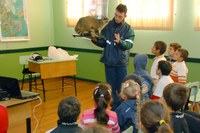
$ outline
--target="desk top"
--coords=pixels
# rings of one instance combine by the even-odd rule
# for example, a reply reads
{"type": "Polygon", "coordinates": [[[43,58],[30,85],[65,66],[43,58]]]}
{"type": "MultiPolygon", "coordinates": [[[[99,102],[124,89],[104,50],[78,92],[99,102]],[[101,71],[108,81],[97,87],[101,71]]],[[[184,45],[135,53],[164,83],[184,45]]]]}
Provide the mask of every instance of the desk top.
{"type": "Polygon", "coordinates": [[[3,105],[9,108],[10,107],[25,103],[33,101],[38,99],[36,96],[35,98],[31,98],[25,99],[21,100],[23,99],[10,98],[12,99],[5,101],[0,101],[0,105],[3,105]]]}
{"type": "Polygon", "coordinates": [[[79,59],[66,59],[58,60],[48,59],[36,61],[29,59],[27,60],[30,62],[32,62],[38,64],[52,63],[59,62],[71,61],[75,61],[79,59]]]}

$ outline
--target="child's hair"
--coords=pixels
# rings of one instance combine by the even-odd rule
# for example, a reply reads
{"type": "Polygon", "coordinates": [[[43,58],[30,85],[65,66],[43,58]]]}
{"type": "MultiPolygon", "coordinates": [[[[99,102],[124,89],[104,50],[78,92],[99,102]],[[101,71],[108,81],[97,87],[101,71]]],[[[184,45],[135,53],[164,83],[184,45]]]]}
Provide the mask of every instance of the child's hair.
{"type": "Polygon", "coordinates": [[[170,46],[173,47],[174,51],[178,50],[176,49],[183,47],[178,43],[171,43],[170,46]]]}
{"type": "Polygon", "coordinates": [[[168,85],[164,88],[163,95],[163,96],[168,106],[171,107],[172,110],[177,111],[182,111],[184,106],[186,102],[188,97],[188,93],[184,85],[177,83],[172,83],[168,85]]]}
{"type": "Polygon", "coordinates": [[[168,111],[166,107],[161,103],[159,101],[153,100],[151,101],[147,101],[143,103],[140,113],[141,118],[141,122],[142,124],[148,132],[149,133],[173,133],[173,132],[169,125],[170,120],[170,116],[168,111]]]}
{"type": "Polygon", "coordinates": [[[113,133],[109,130],[107,130],[109,129],[104,126],[98,125],[100,124],[96,124],[94,125],[89,127],[82,132],[85,133],[113,133]]]}
{"type": "Polygon", "coordinates": [[[139,97],[140,93],[140,85],[133,80],[129,80],[125,81],[123,84],[122,82],[121,93],[124,93],[122,94],[126,95],[127,99],[137,99],[139,97]]]}
{"type": "Polygon", "coordinates": [[[156,49],[156,50],[160,50],[160,54],[164,54],[166,51],[167,46],[165,42],[161,41],[156,41],[154,44],[154,45],[156,49]]]}
{"type": "Polygon", "coordinates": [[[169,75],[172,69],[172,66],[170,62],[163,60],[162,60],[158,62],[158,69],[160,69],[162,73],[162,75],[169,75]]]}
{"type": "Polygon", "coordinates": [[[71,96],[69,97],[68,97],[60,101],[58,108],[57,114],[58,114],[60,121],[61,122],[68,123],[72,123],[76,122],[80,113],[81,107],[81,105],[79,101],[76,97],[71,96]]]}
{"type": "Polygon", "coordinates": [[[177,50],[180,54],[180,57],[184,58],[183,59],[183,61],[187,59],[189,54],[187,50],[182,48],[178,48],[177,50]]]}
{"type": "Polygon", "coordinates": [[[107,123],[109,119],[109,117],[107,113],[106,114],[106,110],[112,98],[111,93],[111,86],[107,83],[99,83],[95,89],[94,89],[93,93],[93,97],[97,107],[96,108],[94,111],[95,118],[97,119],[97,123],[105,125],[107,125],[107,123]]]}

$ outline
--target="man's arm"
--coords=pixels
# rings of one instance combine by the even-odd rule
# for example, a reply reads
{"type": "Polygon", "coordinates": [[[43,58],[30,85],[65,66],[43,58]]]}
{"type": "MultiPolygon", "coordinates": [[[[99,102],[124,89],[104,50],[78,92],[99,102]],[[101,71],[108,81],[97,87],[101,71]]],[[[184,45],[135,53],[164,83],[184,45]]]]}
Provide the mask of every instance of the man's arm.
{"type": "Polygon", "coordinates": [[[96,44],[95,45],[100,47],[103,48],[106,46],[106,40],[102,38],[98,39],[100,38],[91,38],[92,43],[96,44]]]}
{"type": "Polygon", "coordinates": [[[125,35],[125,39],[123,40],[120,39],[120,35],[119,34],[115,34],[116,41],[115,39],[115,41],[118,45],[118,46],[124,50],[127,50],[132,48],[133,46],[133,42],[135,37],[134,30],[130,28],[126,36],[125,35]]]}

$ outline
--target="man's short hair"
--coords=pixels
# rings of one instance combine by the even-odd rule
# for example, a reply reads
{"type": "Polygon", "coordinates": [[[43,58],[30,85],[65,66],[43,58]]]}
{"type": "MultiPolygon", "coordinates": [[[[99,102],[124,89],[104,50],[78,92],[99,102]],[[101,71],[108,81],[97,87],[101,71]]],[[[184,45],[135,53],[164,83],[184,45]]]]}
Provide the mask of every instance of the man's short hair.
{"type": "Polygon", "coordinates": [[[57,112],[61,122],[69,123],[73,123],[76,122],[80,113],[81,107],[81,105],[79,101],[76,97],[71,96],[69,97],[68,97],[62,100],[61,101],[59,104],[58,108],[58,112],[57,112]]]}
{"type": "Polygon", "coordinates": [[[163,60],[162,60],[158,62],[158,69],[160,69],[162,73],[162,75],[169,75],[172,69],[172,66],[170,62],[163,60]]]}
{"type": "Polygon", "coordinates": [[[127,6],[123,4],[119,4],[116,8],[116,10],[120,12],[121,13],[125,13],[126,16],[127,10],[127,6]]]}
{"type": "Polygon", "coordinates": [[[182,48],[180,48],[176,50],[180,53],[180,57],[184,58],[183,59],[183,61],[187,59],[189,54],[187,50],[182,48]]]}
{"type": "Polygon", "coordinates": [[[183,108],[186,102],[188,97],[188,93],[184,85],[179,83],[172,83],[168,85],[164,88],[163,95],[163,96],[168,106],[171,107],[172,110],[177,111],[183,110],[183,108]]]}
{"type": "Polygon", "coordinates": [[[166,51],[167,46],[165,42],[163,41],[156,41],[154,44],[154,45],[156,49],[156,50],[160,50],[160,54],[164,54],[166,51]]]}

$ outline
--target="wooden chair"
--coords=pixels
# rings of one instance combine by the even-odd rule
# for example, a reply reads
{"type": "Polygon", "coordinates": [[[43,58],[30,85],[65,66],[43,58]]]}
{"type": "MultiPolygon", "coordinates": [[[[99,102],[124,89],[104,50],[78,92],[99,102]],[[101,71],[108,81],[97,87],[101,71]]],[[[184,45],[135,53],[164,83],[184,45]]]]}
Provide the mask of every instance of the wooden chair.
{"type": "Polygon", "coordinates": [[[28,76],[29,86],[29,91],[33,90],[32,89],[32,84],[33,86],[32,82],[34,82],[35,88],[37,88],[36,77],[36,73],[34,72],[29,71],[28,66],[28,60],[29,56],[27,55],[23,56],[20,56],[19,58],[19,62],[22,66],[22,75],[23,73],[22,84],[21,88],[23,91],[23,88],[25,81],[26,76],[28,76]]]}
{"type": "MultiPolygon", "coordinates": [[[[29,86],[29,91],[32,91],[32,88],[38,90],[39,90],[38,87],[38,85],[42,85],[42,90],[44,90],[44,82],[41,78],[41,83],[37,83],[37,78],[40,77],[40,74],[35,72],[30,71],[28,67],[28,60],[30,56],[28,55],[23,55],[19,57],[19,63],[23,66],[22,69],[23,78],[22,79],[22,88],[21,88],[23,91],[23,87],[25,82],[25,77],[28,76],[29,86]]],[[[45,102],[45,97],[44,100],[45,102]]]]}

